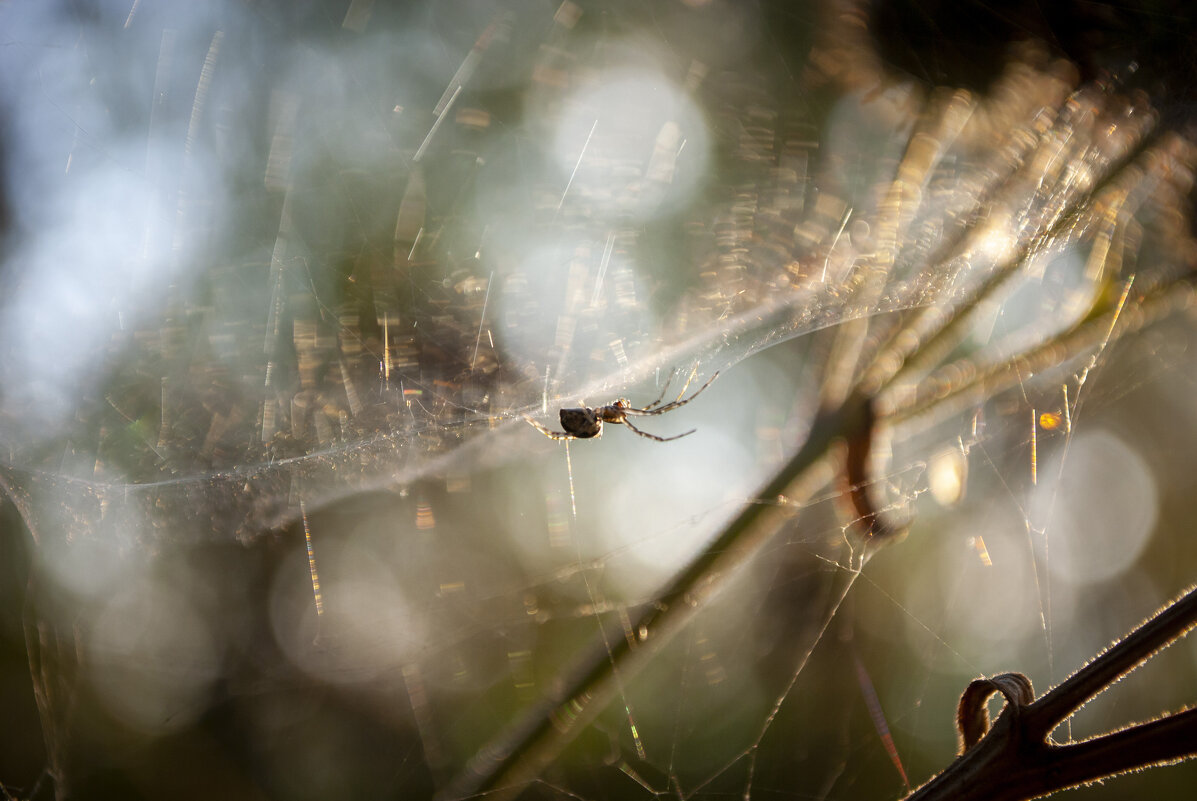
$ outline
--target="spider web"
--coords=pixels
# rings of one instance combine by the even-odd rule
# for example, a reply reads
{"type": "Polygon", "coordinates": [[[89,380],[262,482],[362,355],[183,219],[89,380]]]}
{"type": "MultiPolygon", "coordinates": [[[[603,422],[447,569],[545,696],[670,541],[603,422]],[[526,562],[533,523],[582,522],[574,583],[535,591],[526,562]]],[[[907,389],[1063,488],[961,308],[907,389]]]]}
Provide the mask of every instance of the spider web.
{"type": "MultiPolygon", "coordinates": [[[[764,10],[435,4],[396,11],[357,1],[345,9],[153,6],[68,12],[22,6],[5,9],[6,223],[3,282],[3,482],[29,544],[24,626],[34,690],[17,712],[47,746],[0,778],[20,793],[177,795],[180,782],[286,799],[335,795],[465,798],[527,720],[579,670],[609,670],[612,703],[526,786],[529,797],[895,797],[951,760],[953,702],[973,676],[1018,668],[1046,688],[1191,580],[1193,556],[1181,537],[1192,465],[1191,324],[1164,313],[1189,301],[1174,285],[1193,266],[1187,209],[1191,146],[1157,132],[1156,112],[1118,76],[1088,84],[1032,47],[1014,54],[986,97],[888,79],[848,8],[831,5],[806,19],[764,10]],[[762,497],[759,490],[811,434],[821,400],[930,309],[951,307],[1012,262],[1020,269],[941,360],[949,366],[895,385],[894,422],[867,486],[887,518],[915,521],[907,539],[866,559],[848,489],[832,479],[807,498],[762,497]],[[770,505],[793,520],[759,547],[677,636],[658,647],[635,622],[745,505],[770,505]],[[636,423],[653,434],[698,433],[664,445],[611,425],[600,442],[549,443],[521,419],[528,414],[555,429],[557,408],[690,392],[721,372],[694,405],[636,423]],[[620,641],[654,649],[638,672],[615,662],[620,641]]],[[[1077,737],[1185,703],[1195,666],[1183,651],[1078,716],[1077,737]]]]}

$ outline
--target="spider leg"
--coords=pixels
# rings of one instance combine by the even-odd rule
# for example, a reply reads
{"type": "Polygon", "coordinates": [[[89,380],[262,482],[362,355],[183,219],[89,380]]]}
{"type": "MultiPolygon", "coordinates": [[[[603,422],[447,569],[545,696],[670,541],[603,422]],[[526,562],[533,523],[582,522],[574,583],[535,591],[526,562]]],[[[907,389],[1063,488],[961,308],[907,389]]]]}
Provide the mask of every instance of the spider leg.
{"type": "Polygon", "coordinates": [[[548,429],[531,418],[524,414],[523,419],[541,433],[547,437],[554,440],[572,440],[577,437],[564,432],[555,432],[548,429]]]}
{"type": "Polygon", "coordinates": [[[677,400],[654,408],[654,405],[639,409],[631,408],[625,409],[624,413],[628,415],[633,415],[648,416],[661,414],[683,406],[693,400],[712,384],[719,374],[719,372],[715,372],[707,382],[688,398],[677,400]]]}
{"type": "Polygon", "coordinates": [[[670,374],[657,399],[643,408],[651,408],[659,404],[664,397],[673,379],[676,375],[676,368],[670,374]]]}
{"type": "Polygon", "coordinates": [[[695,432],[697,429],[692,429],[681,434],[670,437],[662,437],[645,432],[635,427],[630,421],[625,418],[622,422],[632,431],[641,436],[659,442],[666,442],[679,439],[695,432]]]}

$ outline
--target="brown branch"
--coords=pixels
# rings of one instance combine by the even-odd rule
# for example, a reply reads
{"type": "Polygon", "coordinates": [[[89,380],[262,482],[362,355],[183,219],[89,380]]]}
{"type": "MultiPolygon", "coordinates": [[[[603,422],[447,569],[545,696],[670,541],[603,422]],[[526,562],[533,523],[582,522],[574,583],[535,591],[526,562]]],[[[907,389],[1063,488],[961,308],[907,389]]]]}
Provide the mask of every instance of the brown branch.
{"type": "Polygon", "coordinates": [[[1077,743],[1057,745],[1050,742],[1050,732],[1075,711],[1166,646],[1185,635],[1197,622],[1197,588],[1191,588],[1186,594],[1151,617],[1132,632],[1037,701],[1029,702],[1033,694],[1029,680],[1017,673],[974,681],[962,696],[958,718],[965,750],[948,768],[908,797],[908,801],[948,799],[955,801],[1011,801],[1034,798],[1132,770],[1197,756],[1197,707],[1077,743]],[[1008,701],[993,728],[985,733],[984,701],[995,691],[1001,691],[1008,701]]]}
{"type": "Polygon", "coordinates": [[[1186,634],[1197,622],[1197,588],[1192,588],[1187,594],[1158,612],[1144,623],[1029,707],[1027,711],[1029,721],[1044,736],[1085,703],[1140,665],[1158,651],[1186,634]]]}

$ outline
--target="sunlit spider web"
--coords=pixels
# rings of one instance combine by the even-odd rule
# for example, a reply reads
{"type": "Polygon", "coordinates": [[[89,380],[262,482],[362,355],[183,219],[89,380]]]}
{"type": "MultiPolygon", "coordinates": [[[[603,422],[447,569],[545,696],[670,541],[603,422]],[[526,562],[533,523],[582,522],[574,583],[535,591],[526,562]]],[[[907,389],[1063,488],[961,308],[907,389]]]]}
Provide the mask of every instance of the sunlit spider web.
{"type": "MultiPolygon", "coordinates": [[[[1186,204],[1192,155],[1184,141],[1156,133],[1156,112],[1116,75],[1090,84],[1032,47],[1014,54],[987,97],[886,78],[851,9],[830,6],[796,26],[820,33],[782,44],[762,33],[777,17],[727,9],[604,12],[578,7],[387,10],[356,2],[348,12],[145,9],[81,16],[12,8],[9,165],[32,164],[33,180],[13,182],[3,297],[5,486],[34,540],[28,597],[35,689],[54,787],[160,796],[202,773],[223,793],[255,785],[271,796],[464,797],[510,728],[583,664],[600,664],[659,591],[746,504],[774,504],[795,516],[639,674],[613,670],[617,701],[526,789],[535,797],[890,797],[946,764],[954,748],[951,703],[973,675],[1017,668],[1048,685],[1191,580],[1192,555],[1179,539],[1192,441],[1190,325],[1156,307],[1182,308],[1193,258],[1186,204]],[[978,310],[944,370],[896,388],[893,438],[870,479],[888,517],[916,520],[909,538],[866,564],[843,487],[833,482],[810,499],[760,498],[758,489],[808,435],[824,386],[854,371],[839,334],[853,321],[869,324],[866,358],[923,310],[951,306],[981,281],[1029,254],[999,303],[978,310]],[[610,429],[600,443],[549,444],[520,419],[526,413],[551,423],[559,406],[653,399],[666,379],[693,389],[718,369],[723,375],[696,404],[643,423],[653,433],[699,432],[669,445],[610,429]],[[1074,331],[1097,333],[1044,355],[1035,348],[1074,331]],[[1165,321],[1130,337],[1136,314],[1165,321]]],[[[1114,711],[1130,721],[1182,703],[1195,666],[1184,652],[1114,711]]],[[[33,791],[28,773],[0,779],[33,791]]]]}

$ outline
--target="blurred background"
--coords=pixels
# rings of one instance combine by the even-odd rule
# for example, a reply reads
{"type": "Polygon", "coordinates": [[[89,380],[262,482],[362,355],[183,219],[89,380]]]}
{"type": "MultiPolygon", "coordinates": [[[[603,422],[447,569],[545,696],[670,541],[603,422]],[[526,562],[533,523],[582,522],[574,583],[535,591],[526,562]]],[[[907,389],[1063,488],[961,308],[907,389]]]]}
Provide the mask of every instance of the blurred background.
{"type": "MultiPolygon", "coordinates": [[[[1195,260],[1191,220],[1193,21],[1182,4],[872,2],[537,1],[11,2],[0,7],[0,701],[0,781],[10,798],[463,798],[453,781],[486,760],[485,744],[564,681],[580,658],[625,637],[659,591],[749,503],[790,507],[794,520],[695,618],[525,792],[527,798],[899,798],[954,758],[954,704],[971,678],[1017,669],[1047,690],[1194,581],[1194,316],[1184,293],[1155,325],[1025,363],[1018,358],[1104,312],[1188,286],[1195,260]],[[799,505],[758,491],[808,436],[843,322],[866,320],[875,341],[1021,255],[1026,263],[1014,287],[974,317],[950,368],[909,391],[933,399],[994,364],[1017,378],[896,419],[874,480],[887,514],[913,522],[907,537],[864,561],[840,484],[799,505]],[[522,418],[559,430],[558,408],[686,397],[720,374],[692,405],[635,423],[667,444],[610,425],[600,441],[551,442],[522,418]],[[895,191],[908,200],[896,236],[879,224],[895,191]],[[923,175],[901,172],[927,142],[936,153],[923,175]],[[896,255],[883,272],[861,272],[888,248],[896,255]]],[[[1197,649],[1182,641],[1081,711],[1056,739],[1082,738],[1193,703],[1197,649]]],[[[1187,798],[1197,773],[1181,764],[1073,792],[1086,798],[1187,798]]]]}

